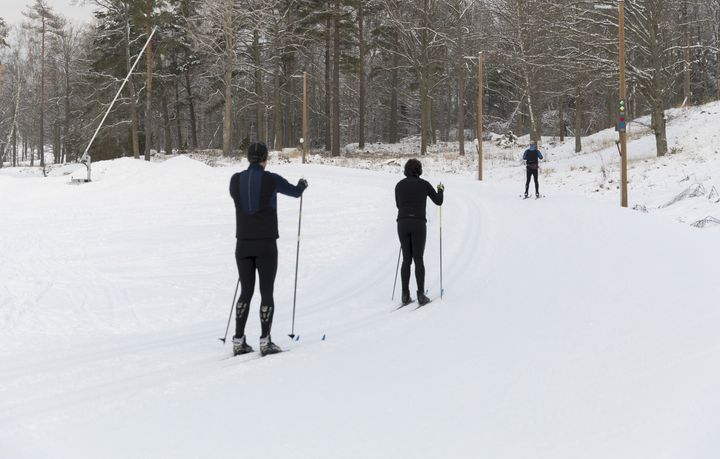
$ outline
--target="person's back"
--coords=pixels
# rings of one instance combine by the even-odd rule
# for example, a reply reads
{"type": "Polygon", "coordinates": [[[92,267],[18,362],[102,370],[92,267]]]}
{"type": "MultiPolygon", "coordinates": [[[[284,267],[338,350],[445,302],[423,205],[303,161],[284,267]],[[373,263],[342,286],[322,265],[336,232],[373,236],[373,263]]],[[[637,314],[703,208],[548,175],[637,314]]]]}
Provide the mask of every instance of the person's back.
{"type": "Polygon", "coordinates": [[[230,193],[235,203],[236,213],[236,238],[241,239],[275,239],[279,237],[278,230],[277,207],[277,193],[285,194],[296,198],[301,194],[298,190],[279,175],[266,171],[259,164],[251,164],[247,170],[234,174],[230,183],[230,193]]]}
{"type": "Polygon", "coordinates": [[[397,225],[398,236],[400,241],[403,260],[401,271],[402,297],[402,305],[405,306],[411,302],[409,283],[411,263],[415,264],[418,304],[423,305],[431,301],[425,296],[424,287],[425,271],[423,257],[426,240],[426,201],[429,196],[436,205],[443,205],[444,187],[441,183],[436,191],[426,180],[419,178],[422,174],[422,164],[416,159],[409,159],[406,164],[404,170],[405,178],[399,181],[395,188],[395,199],[398,210],[397,225]]]}
{"type": "Polygon", "coordinates": [[[277,238],[278,240],[277,194],[281,193],[293,197],[300,197],[307,187],[307,181],[301,179],[296,186],[291,185],[283,177],[265,170],[268,159],[268,148],[262,143],[253,143],[248,150],[248,160],[250,164],[247,170],[234,174],[230,181],[229,191],[234,202],[236,217],[236,246],[235,255],[241,292],[236,307],[236,332],[233,338],[233,352],[235,356],[254,351],[246,341],[245,330],[251,300],[255,289],[256,271],[259,278],[261,299],[260,314],[261,324],[260,351],[262,355],[280,352],[280,348],[272,342],[270,335],[275,307],[273,293],[278,261],[277,238]]]}
{"type": "Polygon", "coordinates": [[[536,149],[529,149],[524,152],[523,158],[526,162],[526,165],[535,165],[539,164],[539,160],[542,159],[542,155],[540,151],[536,149]]]}
{"type": "Polygon", "coordinates": [[[535,142],[531,142],[530,146],[523,154],[523,159],[526,163],[526,176],[525,193],[524,197],[528,198],[529,184],[532,177],[534,181],[536,193],[536,197],[540,198],[539,189],[539,181],[538,177],[539,173],[539,161],[543,159],[543,154],[539,151],[535,142]]]}
{"type": "Polygon", "coordinates": [[[426,208],[427,198],[430,197],[436,205],[442,205],[442,193],[436,193],[432,185],[427,181],[416,176],[408,176],[399,182],[396,186],[395,192],[398,211],[398,219],[409,218],[421,219],[426,221],[426,208]]]}

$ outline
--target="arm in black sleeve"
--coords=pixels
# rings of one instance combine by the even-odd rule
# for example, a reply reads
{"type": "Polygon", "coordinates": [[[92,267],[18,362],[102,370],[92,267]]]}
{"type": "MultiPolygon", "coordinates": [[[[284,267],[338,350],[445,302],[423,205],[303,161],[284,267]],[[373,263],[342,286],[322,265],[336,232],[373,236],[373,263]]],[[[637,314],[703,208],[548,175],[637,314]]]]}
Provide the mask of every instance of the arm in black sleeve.
{"type": "Polygon", "coordinates": [[[231,178],[229,188],[229,190],[231,197],[235,200],[239,199],[239,188],[238,186],[239,174],[234,174],[231,178]]]}
{"type": "Polygon", "coordinates": [[[398,193],[399,183],[398,183],[395,188],[395,196],[396,206],[399,210],[399,195],[398,193]]]}
{"type": "Polygon", "coordinates": [[[427,184],[428,195],[430,198],[435,204],[439,206],[443,204],[444,197],[444,193],[443,191],[437,192],[433,186],[428,182],[426,182],[427,184]]]}
{"type": "Polygon", "coordinates": [[[285,179],[281,176],[276,174],[272,174],[275,181],[278,193],[297,198],[303,194],[304,188],[299,187],[291,184],[285,179]]]}

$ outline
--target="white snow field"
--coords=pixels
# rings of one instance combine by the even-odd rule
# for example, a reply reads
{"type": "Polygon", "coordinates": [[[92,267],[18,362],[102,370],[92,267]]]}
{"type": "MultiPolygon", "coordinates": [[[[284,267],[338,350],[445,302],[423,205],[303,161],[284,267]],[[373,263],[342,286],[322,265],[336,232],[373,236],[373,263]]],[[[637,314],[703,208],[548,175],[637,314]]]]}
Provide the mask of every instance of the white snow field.
{"type": "MultiPolygon", "coordinates": [[[[720,117],[720,101],[698,106],[666,110],[669,154],[661,158],[656,158],[655,139],[650,127],[650,117],[642,117],[628,124],[628,137],[629,207],[647,213],[656,214],[685,225],[712,231],[720,231],[720,117]]],[[[567,136],[563,143],[556,137],[543,137],[540,148],[546,156],[541,168],[541,188],[543,192],[559,190],[588,196],[604,202],[619,204],[620,157],[615,142],[619,136],[613,129],[607,129],[582,138],[583,152],[574,153],[575,139],[567,136]]],[[[359,151],[356,144],[347,147],[343,158],[311,157],[314,162],[397,172],[401,171],[402,163],[397,157],[417,154],[420,148],[418,138],[409,138],[398,144],[367,144],[365,150],[359,151]],[[385,161],[378,161],[377,156],[386,157],[385,161]]],[[[489,182],[513,184],[519,194],[524,190],[524,166],[520,160],[529,140],[527,134],[516,143],[484,141],[485,177],[489,182]]],[[[466,143],[466,157],[458,156],[458,142],[448,142],[430,146],[431,155],[424,160],[424,168],[429,172],[477,176],[476,146],[470,142],[466,143]]]]}
{"type": "MultiPolygon", "coordinates": [[[[444,300],[439,300],[439,210],[428,204],[427,287],[435,301],[425,308],[396,310],[391,295],[398,253],[393,188],[400,175],[317,165],[269,165],[293,182],[304,175],[311,184],[304,197],[296,330],[300,341],[289,340],[299,200],[280,197],[280,266],[276,284],[275,341],[289,351],[275,356],[230,358],[231,348],[221,344],[237,276],[234,261],[234,207],[226,189],[231,175],[244,166],[215,168],[179,156],[160,164],[124,159],[95,164],[95,182],[77,187],[59,169],[49,178],[0,174],[0,458],[43,458],[493,458],[612,459],[720,458],[720,313],[717,296],[719,232],[694,229],[612,204],[552,190],[548,199],[520,200],[516,186],[478,182],[458,175],[427,175],[428,180],[447,184],[443,218],[444,300]]],[[[257,347],[259,325],[257,292],[247,329],[250,342],[257,347]]]]}

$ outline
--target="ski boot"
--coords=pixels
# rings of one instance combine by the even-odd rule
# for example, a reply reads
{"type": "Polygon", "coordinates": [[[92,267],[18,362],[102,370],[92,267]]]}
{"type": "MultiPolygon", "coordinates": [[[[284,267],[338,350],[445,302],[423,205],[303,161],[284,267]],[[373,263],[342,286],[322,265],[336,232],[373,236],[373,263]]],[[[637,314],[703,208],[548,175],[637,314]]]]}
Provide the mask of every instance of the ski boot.
{"type": "Polygon", "coordinates": [[[254,350],[246,341],[246,337],[244,336],[240,338],[234,337],[233,340],[233,355],[236,356],[245,354],[253,352],[254,350]]]}
{"type": "Polygon", "coordinates": [[[527,190],[524,195],[524,199],[528,199],[529,196],[527,190]]]}
{"type": "Polygon", "coordinates": [[[539,192],[536,192],[536,199],[540,199],[540,195],[539,192]]]}
{"type": "Polygon", "coordinates": [[[260,352],[262,356],[274,354],[282,352],[281,348],[271,341],[271,337],[268,336],[264,338],[260,338],[260,352]]]}
{"type": "Polygon", "coordinates": [[[402,301],[402,306],[406,306],[414,301],[412,299],[410,296],[410,293],[408,292],[403,292],[402,294],[401,303],[402,301]]]}
{"type": "Polygon", "coordinates": [[[419,306],[423,306],[431,302],[431,301],[423,292],[419,291],[417,293],[417,298],[419,306]]]}

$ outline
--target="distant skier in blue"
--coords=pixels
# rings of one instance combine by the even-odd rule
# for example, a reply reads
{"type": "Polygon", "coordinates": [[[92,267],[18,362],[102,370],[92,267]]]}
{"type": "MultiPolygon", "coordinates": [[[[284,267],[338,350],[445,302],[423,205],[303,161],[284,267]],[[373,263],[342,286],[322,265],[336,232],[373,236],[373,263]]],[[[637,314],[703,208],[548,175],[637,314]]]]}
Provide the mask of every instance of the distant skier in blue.
{"type": "Polygon", "coordinates": [[[528,198],[530,179],[534,178],[535,189],[536,193],[536,198],[540,198],[538,177],[539,173],[539,161],[543,159],[543,154],[538,150],[536,141],[531,141],[529,148],[524,152],[523,159],[526,163],[526,181],[524,198],[528,198]]]}
{"type": "Polygon", "coordinates": [[[252,143],[249,148],[247,158],[250,164],[247,170],[233,175],[230,182],[229,191],[234,201],[236,212],[236,235],[237,241],[235,254],[241,288],[241,293],[236,308],[236,331],[233,341],[234,356],[254,351],[246,341],[245,328],[248,317],[251,299],[255,288],[256,270],[258,274],[261,298],[260,315],[261,324],[260,353],[264,355],[280,352],[280,348],[273,343],[270,336],[274,312],[274,304],[273,293],[278,261],[277,241],[278,237],[277,193],[299,198],[308,186],[306,179],[300,179],[297,185],[293,185],[279,175],[266,171],[268,156],[268,150],[264,143],[252,143]]]}

